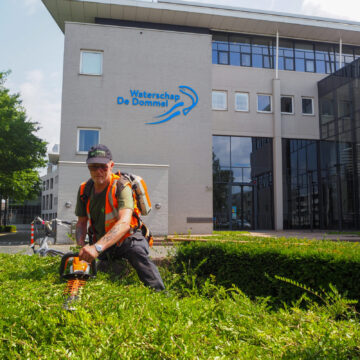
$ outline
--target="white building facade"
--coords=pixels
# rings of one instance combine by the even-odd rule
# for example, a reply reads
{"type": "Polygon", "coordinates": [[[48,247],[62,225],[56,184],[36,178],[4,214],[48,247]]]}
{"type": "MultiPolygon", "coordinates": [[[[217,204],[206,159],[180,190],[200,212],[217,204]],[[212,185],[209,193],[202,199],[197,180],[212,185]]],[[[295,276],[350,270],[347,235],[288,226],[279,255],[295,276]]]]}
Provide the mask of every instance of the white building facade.
{"type": "Polygon", "coordinates": [[[360,24],[331,20],[175,1],[152,2],[123,0],[108,1],[42,0],[65,35],[60,150],[58,169],[58,193],[57,216],[65,220],[73,220],[78,185],[90,176],[85,163],[87,151],[91,145],[98,143],[106,144],[112,151],[117,170],[139,174],[147,181],[154,211],[145,219],[155,234],[180,233],[210,233],[214,229],[278,229],[297,227],[321,227],[321,200],[311,187],[318,172],[312,165],[312,157],[317,157],[312,149],[321,138],[317,82],[360,56],[360,24]],[[296,187],[292,187],[295,152],[297,157],[296,187]],[[300,169],[304,169],[305,182],[301,182],[300,169]],[[301,195],[305,188],[308,195],[301,195]]]}

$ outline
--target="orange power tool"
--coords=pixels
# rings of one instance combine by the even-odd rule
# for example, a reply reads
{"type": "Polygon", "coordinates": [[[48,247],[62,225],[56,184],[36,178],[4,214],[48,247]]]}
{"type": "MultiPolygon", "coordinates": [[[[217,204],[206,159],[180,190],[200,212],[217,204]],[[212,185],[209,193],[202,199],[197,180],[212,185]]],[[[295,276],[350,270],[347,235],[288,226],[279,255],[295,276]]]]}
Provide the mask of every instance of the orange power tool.
{"type": "Polygon", "coordinates": [[[97,273],[96,264],[95,260],[90,264],[85,261],[79,261],[79,254],[70,252],[62,256],[60,267],[60,274],[61,278],[67,280],[67,285],[64,293],[68,295],[63,307],[67,310],[76,310],[71,304],[78,299],[82,288],[85,284],[88,279],[95,277],[97,273]]]}

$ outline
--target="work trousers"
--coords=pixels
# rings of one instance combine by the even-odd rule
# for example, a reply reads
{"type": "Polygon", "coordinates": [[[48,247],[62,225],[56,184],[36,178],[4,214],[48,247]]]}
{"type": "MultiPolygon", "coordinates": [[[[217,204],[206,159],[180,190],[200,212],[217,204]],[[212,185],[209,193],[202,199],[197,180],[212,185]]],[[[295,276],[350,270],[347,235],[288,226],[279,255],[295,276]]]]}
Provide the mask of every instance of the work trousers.
{"type": "Polygon", "coordinates": [[[123,258],[127,259],[129,262],[135,269],[140,279],[145,285],[158,290],[164,290],[165,288],[159,272],[155,264],[149,259],[149,245],[147,241],[140,232],[136,232],[136,233],[126,238],[120,246],[115,245],[103,252],[99,257],[100,260],[105,261],[109,258],[112,260],[123,258]]]}

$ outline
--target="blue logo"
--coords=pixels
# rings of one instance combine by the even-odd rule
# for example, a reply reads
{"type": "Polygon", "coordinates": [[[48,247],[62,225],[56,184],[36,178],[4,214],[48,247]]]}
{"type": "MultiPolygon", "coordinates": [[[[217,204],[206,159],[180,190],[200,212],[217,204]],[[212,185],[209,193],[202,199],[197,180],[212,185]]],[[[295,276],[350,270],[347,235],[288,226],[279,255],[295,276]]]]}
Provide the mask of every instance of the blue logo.
{"type": "Polygon", "coordinates": [[[146,122],[147,125],[152,125],[166,122],[182,114],[185,116],[198,104],[198,95],[190,86],[181,85],[179,88],[179,92],[187,96],[185,97],[179,94],[171,94],[166,91],[162,93],[152,92],[140,90],[130,90],[131,99],[127,99],[123,97],[118,97],[116,102],[120,105],[125,105],[153,107],[168,107],[170,102],[176,103],[167,111],[155,117],[156,121],[146,122]]]}

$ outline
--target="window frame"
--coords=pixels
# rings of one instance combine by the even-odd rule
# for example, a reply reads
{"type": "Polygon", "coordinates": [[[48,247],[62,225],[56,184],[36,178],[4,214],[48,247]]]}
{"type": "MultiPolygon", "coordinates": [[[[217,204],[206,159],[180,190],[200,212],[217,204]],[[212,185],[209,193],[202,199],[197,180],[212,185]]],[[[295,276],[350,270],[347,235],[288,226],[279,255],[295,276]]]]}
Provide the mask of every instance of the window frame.
{"type": "Polygon", "coordinates": [[[270,114],[273,113],[272,95],[271,94],[261,93],[257,93],[257,106],[256,108],[258,113],[270,114]],[[270,98],[270,111],[267,111],[259,110],[259,96],[269,96],[270,98]]]}
{"type": "Polygon", "coordinates": [[[89,152],[87,151],[81,151],[79,150],[80,140],[80,131],[83,130],[87,130],[98,131],[98,142],[100,145],[100,132],[101,128],[91,127],[78,127],[77,130],[77,135],[76,152],[78,154],[86,154],[89,152]]]}
{"type": "Polygon", "coordinates": [[[235,91],[234,96],[234,110],[237,112],[250,112],[249,106],[250,102],[250,96],[249,92],[241,91],[235,91]],[[236,98],[238,94],[248,95],[247,96],[247,109],[245,110],[237,109],[236,106],[237,103],[236,98]]]}
{"type": "Polygon", "coordinates": [[[281,95],[280,98],[280,110],[281,114],[288,115],[293,115],[295,114],[294,107],[294,96],[292,95],[281,95]],[[292,112],[283,112],[281,109],[281,99],[283,98],[291,98],[292,112]]]}
{"type": "Polygon", "coordinates": [[[212,100],[212,110],[215,111],[228,111],[228,91],[226,90],[212,90],[212,94],[211,92],[212,97],[214,93],[221,93],[225,94],[226,98],[225,99],[225,108],[214,108],[213,99],[213,97],[212,100]]]}
{"type": "Polygon", "coordinates": [[[102,76],[103,74],[103,53],[105,53],[101,50],[95,50],[81,49],[80,52],[80,60],[79,73],[80,75],[95,76],[102,76]],[[101,54],[100,73],[101,74],[91,73],[87,73],[82,71],[83,59],[83,53],[88,53],[101,54]]]}
{"type": "Polygon", "coordinates": [[[301,111],[303,116],[315,116],[314,97],[313,99],[313,97],[303,96],[301,98],[301,111]],[[312,105],[312,111],[311,115],[310,113],[304,113],[303,110],[303,100],[306,99],[311,99],[312,105]]]}

